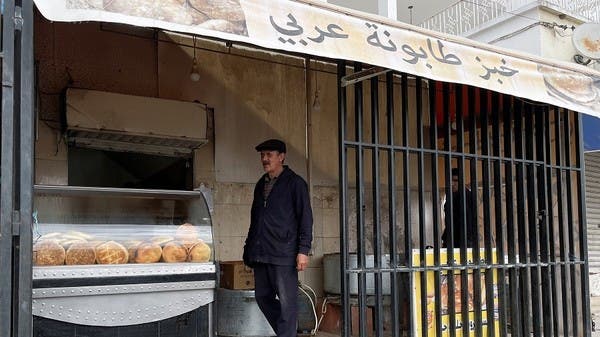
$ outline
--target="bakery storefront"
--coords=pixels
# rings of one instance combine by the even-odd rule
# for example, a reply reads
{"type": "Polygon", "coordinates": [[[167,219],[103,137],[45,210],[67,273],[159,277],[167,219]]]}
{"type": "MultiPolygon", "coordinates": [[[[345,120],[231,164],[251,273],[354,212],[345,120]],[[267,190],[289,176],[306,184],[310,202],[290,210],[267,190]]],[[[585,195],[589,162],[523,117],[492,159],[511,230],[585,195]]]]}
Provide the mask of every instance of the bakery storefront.
{"type": "Polygon", "coordinates": [[[3,52],[0,265],[0,336],[211,336],[216,334],[217,261],[240,260],[254,184],[261,172],[253,146],[266,138],[282,138],[288,145],[287,163],[307,180],[312,197],[315,223],[311,264],[300,278],[315,289],[319,300],[341,308],[340,335],[417,336],[462,336],[467,326],[469,336],[590,335],[580,114],[599,115],[598,73],[580,66],[553,62],[338,8],[320,1],[261,1],[251,0],[179,1],[26,0],[2,2],[3,52]],[[444,204],[469,207],[477,225],[475,244],[443,243],[444,204]],[[449,194],[453,169],[458,168],[457,186],[476,195],[468,206],[449,194]],[[325,261],[335,253],[337,264],[330,269],[325,261]],[[327,282],[333,270],[337,278],[332,290],[327,282]]]}

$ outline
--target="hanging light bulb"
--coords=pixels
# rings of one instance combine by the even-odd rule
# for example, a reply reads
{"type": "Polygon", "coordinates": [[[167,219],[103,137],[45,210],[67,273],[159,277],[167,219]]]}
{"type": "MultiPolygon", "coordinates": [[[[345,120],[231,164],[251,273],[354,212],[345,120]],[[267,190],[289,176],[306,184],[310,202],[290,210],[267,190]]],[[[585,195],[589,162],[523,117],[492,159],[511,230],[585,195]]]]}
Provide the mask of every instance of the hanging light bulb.
{"type": "Polygon", "coordinates": [[[195,82],[199,81],[200,77],[200,75],[198,71],[196,55],[196,39],[194,35],[193,38],[193,54],[192,67],[190,71],[190,80],[195,82]]]}
{"type": "Polygon", "coordinates": [[[190,80],[195,82],[199,81],[200,77],[197,66],[197,61],[194,57],[192,67],[190,73],[190,80]]]}
{"type": "Polygon", "coordinates": [[[314,94],[314,98],[312,106],[313,111],[320,111],[321,107],[321,105],[319,95],[319,91],[320,90],[316,89],[314,94]]]}
{"type": "Polygon", "coordinates": [[[317,73],[314,73],[315,81],[315,89],[313,102],[312,106],[312,110],[315,111],[320,111],[321,107],[321,104],[319,96],[320,90],[319,92],[318,82],[318,78],[317,73]]]}

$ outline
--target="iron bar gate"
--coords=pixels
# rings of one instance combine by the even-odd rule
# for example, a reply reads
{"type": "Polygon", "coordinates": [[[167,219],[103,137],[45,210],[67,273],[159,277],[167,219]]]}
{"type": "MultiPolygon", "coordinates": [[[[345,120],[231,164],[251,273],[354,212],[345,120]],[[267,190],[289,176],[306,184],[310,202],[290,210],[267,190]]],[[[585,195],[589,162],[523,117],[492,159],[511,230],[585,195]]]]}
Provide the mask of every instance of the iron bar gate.
{"type": "Polygon", "coordinates": [[[343,60],[338,65],[341,266],[343,322],[342,336],[372,336],[590,336],[590,317],[584,193],[584,173],[580,114],[565,109],[529,101],[469,86],[438,82],[406,74],[389,71],[383,76],[356,63],[350,68],[343,60]],[[352,310],[358,315],[357,325],[352,326],[352,310]]]}
{"type": "Polygon", "coordinates": [[[33,0],[5,0],[1,2],[2,24],[2,102],[0,190],[0,336],[15,337],[32,336],[31,296],[32,240],[31,234],[32,214],[34,122],[33,91],[34,73],[33,50],[33,0]]]}

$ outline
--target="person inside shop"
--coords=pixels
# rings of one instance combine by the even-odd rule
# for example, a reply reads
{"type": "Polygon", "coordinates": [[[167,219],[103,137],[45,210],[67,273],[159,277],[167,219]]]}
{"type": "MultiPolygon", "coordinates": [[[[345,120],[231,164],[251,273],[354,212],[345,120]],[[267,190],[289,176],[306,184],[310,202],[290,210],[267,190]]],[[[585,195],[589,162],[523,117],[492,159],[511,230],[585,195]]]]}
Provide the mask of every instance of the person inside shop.
{"type": "Polygon", "coordinates": [[[255,185],[250,225],[244,247],[243,258],[245,264],[254,270],[256,302],[278,337],[297,337],[297,316],[298,272],[306,269],[309,261],[308,255],[311,248],[313,219],[307,183],[284,163],[286,155],[286,143],[277,139],[269,139],[254,147],[260,154],[260,159],[265,173],[255,185]]]}
{"type": "Polygon", "coordinates": [[[444,205],[445,227],[442,236],[442,247],[447,248],[450,244],[450,227],[452,227],[453,239],[453,247],[458,248],[462,247],[464,237],[466,240],[466,248],[474,248],[478,237],[477,232],[475,214],[472,209],[472,203],[474,199],[473,191],[465,185],[463,191],[459,190],[459,168],[453,168],[451,172],[451,191],[452,202],[450,202],[448,194],[444,205]],[[466,233],[462,232],[466,227],[466,233]]]}

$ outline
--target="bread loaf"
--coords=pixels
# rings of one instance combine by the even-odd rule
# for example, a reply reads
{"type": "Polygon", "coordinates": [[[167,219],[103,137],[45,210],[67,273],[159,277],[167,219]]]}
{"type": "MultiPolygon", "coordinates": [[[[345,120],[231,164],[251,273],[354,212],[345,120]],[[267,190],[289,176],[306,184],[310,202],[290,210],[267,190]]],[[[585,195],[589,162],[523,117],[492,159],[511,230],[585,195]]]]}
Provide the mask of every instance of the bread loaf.
{"type": "Polygon", "coordinates": [[[152,242],[161,246],[161,247],[165,245],[167,243],[174,240],[174,237],[170,236],[156,236],[151,239],[152,242]]]}
{"type": "Polygon", "coordinates": [[[84,243],[88,242],[86,240],[78,239],[64,239],[57,242],[60,244],[66,249],[64,250],[68,250],[68,248],[72,245],[76,243],[84,243]]]}
{"type": "Polygon", "coordinates": [[[90,235],[79,231],[68,231],[61,236],[66,239],[79,240],[83,240],[88,241],[93,239],[93,236],[90,235]]]}
{"type": "Polygon", "coordinates": [[[195,245],[190,248],[188,255],[188,261],[193,262],[207,262],[210,260],[211,254],[211,250],[209,246],[205,243],[201,241],[198,241],[195,245]]]}
{"type": "Polygon", "coordinates": [[[134,263],[155,263],[159,261],[162,255],[162,249],[159,244],[151,243],[141,243],[137,248],[135,252],[134,263]]]}
{"type": "Polygon", "coordinates": [[[61,239],[62,235],[60,232],[53,232],[42,235],[39,239],[39,241],[52,240],[58,241],[61,239]]]}
{"type": "Polygon", "coordinates": [[[97,263],[102,264],[122,264],[127,263],[129,258],[127,249],[122,245],[114,241],[109,241],[99,245],[95,247],[96,255],[96,259],[97,263]]]}
{"type": "Polygon", "coordinates": [[[85,265],[94,264],[96,260],[96,255],[94,247],[89,243],[84,241],[80,241],[70,245],[66,252],[66,256],[65,261],[67,265],[85,265]]]}
{"type": "Polygon", "coordinates": [[[185,262],[187,258],[187,249],[180,242],[173,241],[166,243],[162,250],[162,258],[164,262],[172,263],[175,262],[185,262]]]}
{"type": "Polygon", "coordinates": [[[89,246],[95,248],[97,246],[103,243],[104,243],[104,241],[98,240],[91,240],[93,241],[88,241],[89,246]]]}
{"type": "Polygon", "coordinates": [[[139,240],[130,240],[125,242],[124,241],[124,245],[128,251],[128,262],[131,263],[135,263],[135,257],[138,246],[143,242],[139,240]]]}
{"type": "Polygon", "coordinates": [[[196,227],[189,223],[185,223],[177,228],[175,235],[175,239],[181,242],[188,249],[192,247],[198,240],[198,233],[196,227]]]}
{"type": "Polygon", "coordinates": [[[65,261],[65,257],[66,253],[64,248],[59,244],[55,241],[51,240],[42,240],[44,241],[39,241],[33,245],[32,253],[33,259],[33,264],[37,266],[46,266],[63,265],[65,261]]]}

